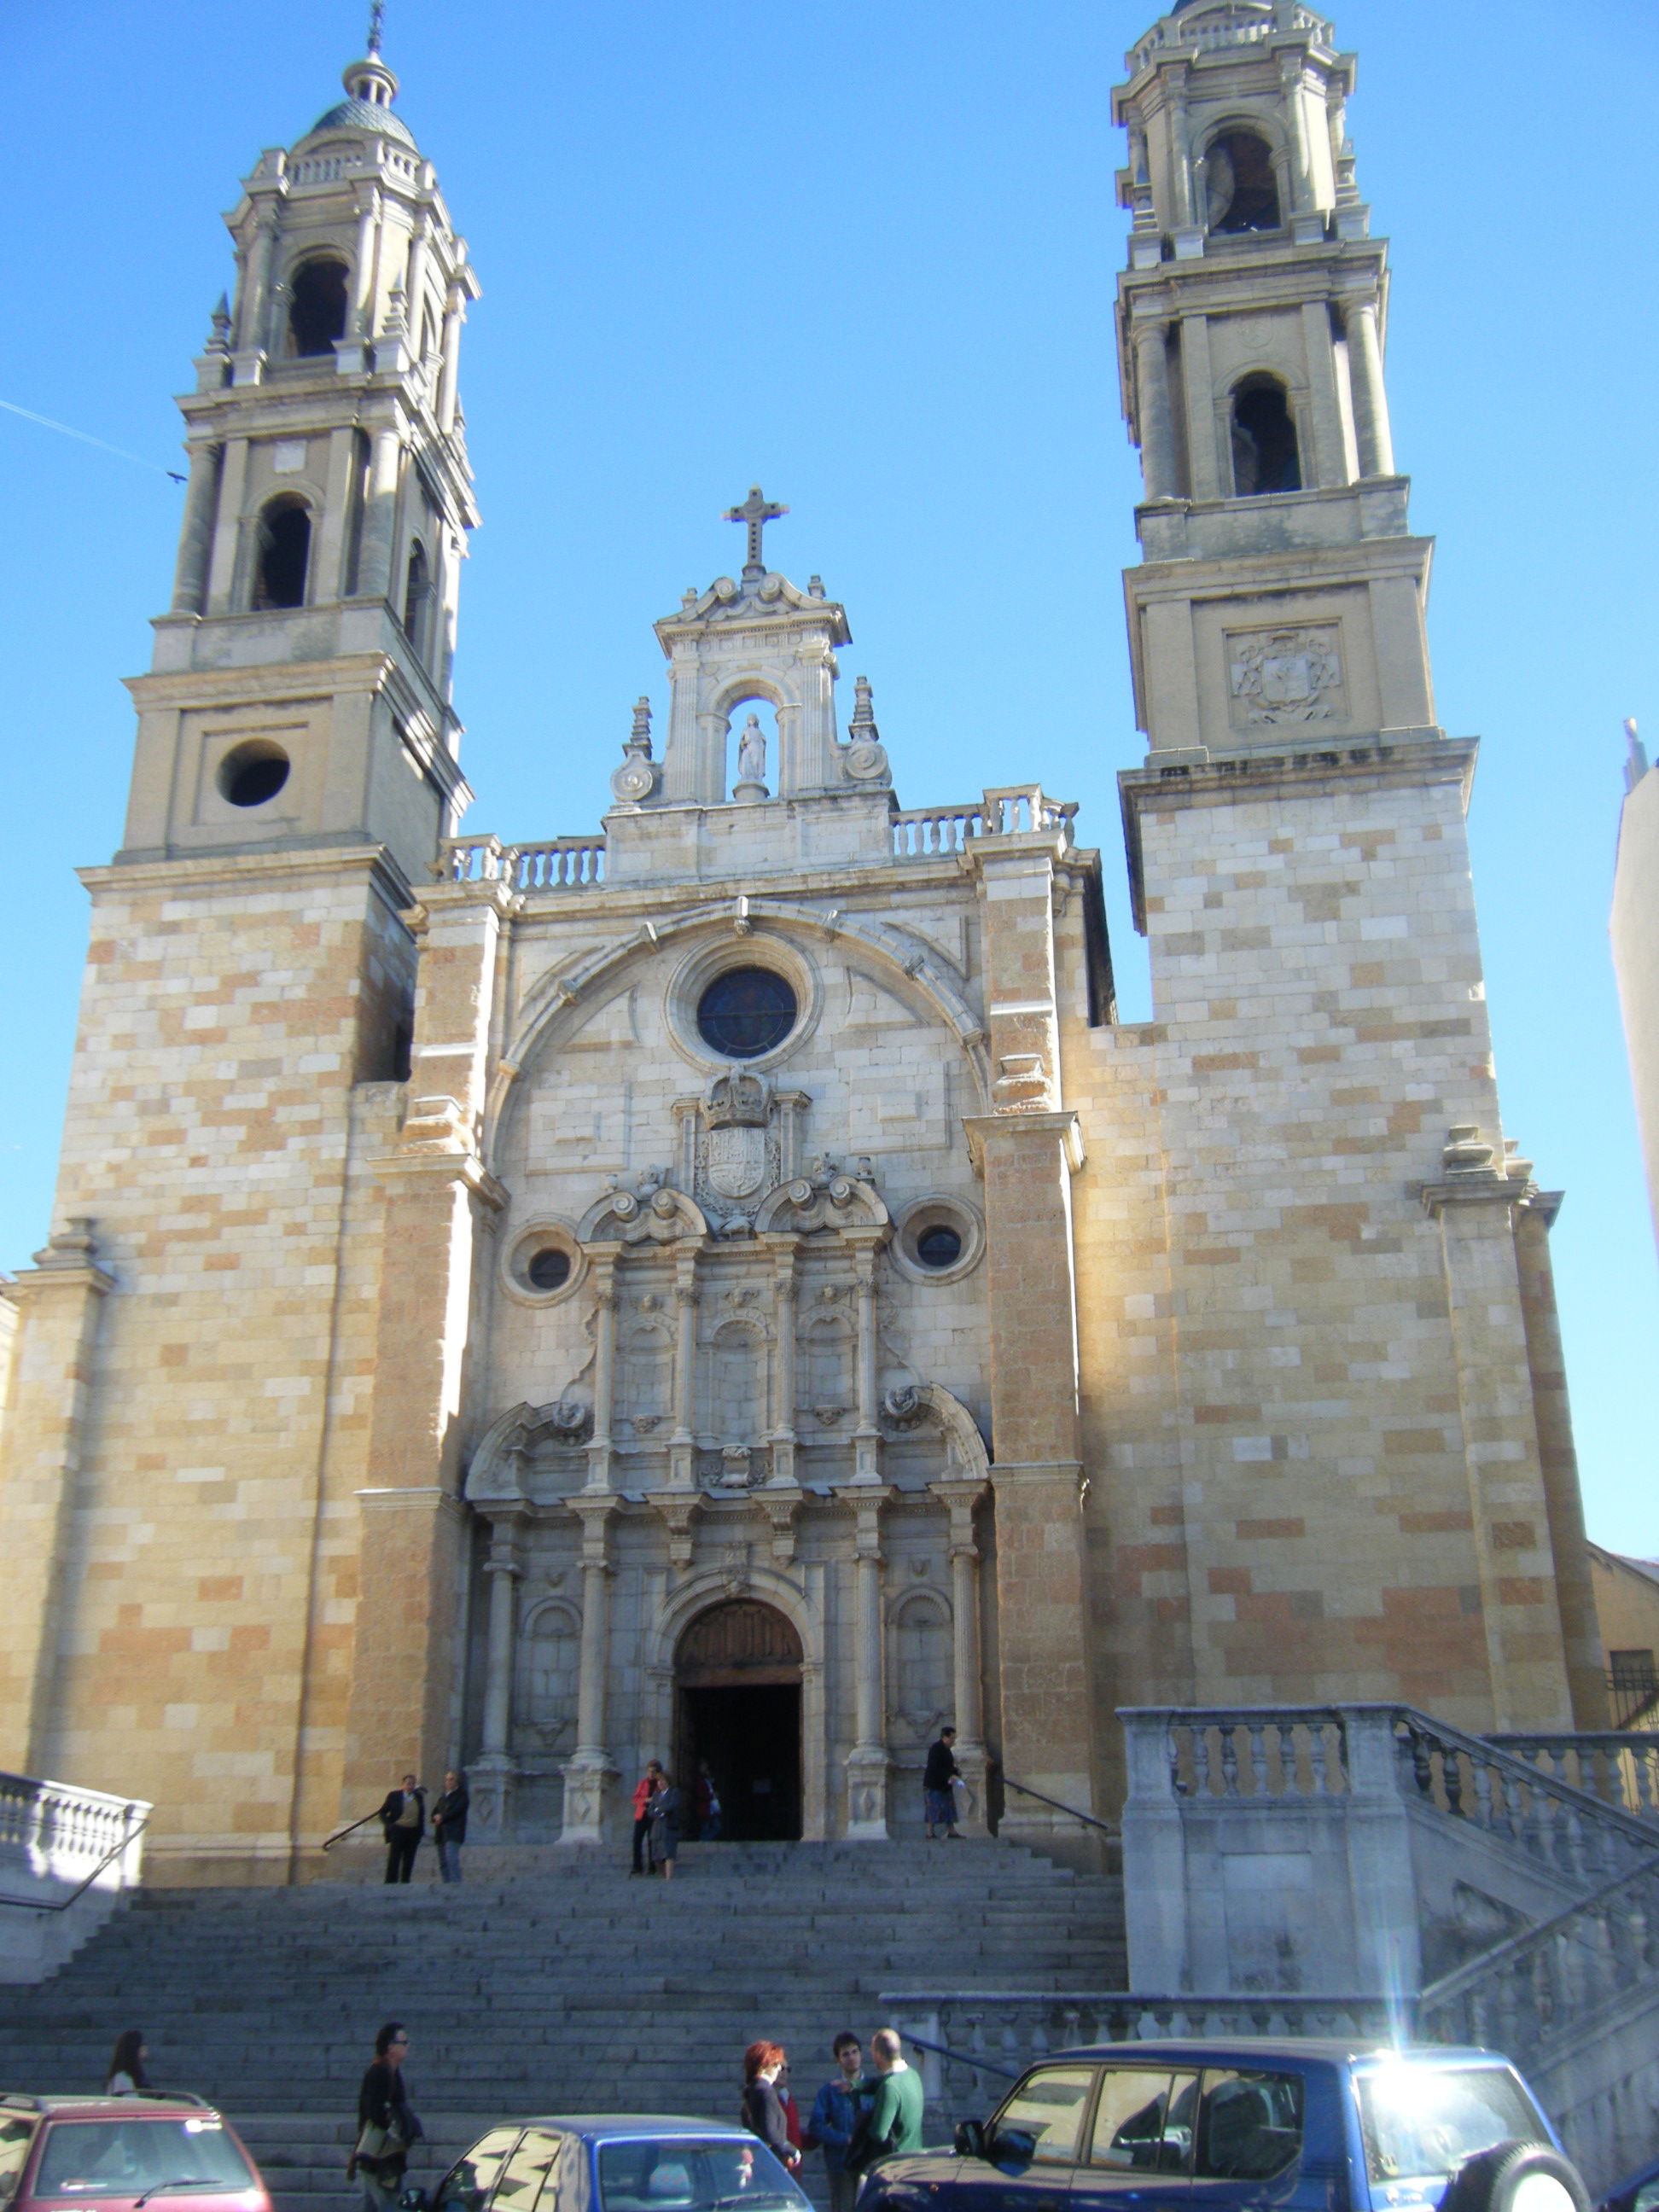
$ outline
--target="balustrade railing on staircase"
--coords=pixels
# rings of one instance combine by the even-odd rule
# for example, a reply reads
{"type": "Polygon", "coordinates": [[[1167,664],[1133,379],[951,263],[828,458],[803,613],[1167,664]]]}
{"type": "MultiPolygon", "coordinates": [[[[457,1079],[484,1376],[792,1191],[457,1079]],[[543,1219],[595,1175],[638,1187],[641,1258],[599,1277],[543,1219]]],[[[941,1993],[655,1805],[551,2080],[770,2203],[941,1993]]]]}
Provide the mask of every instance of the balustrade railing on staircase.
{"type": "Polygon", "coordinates": [[[1659,1824],[1659,1735],[1636,1729],[1562,1733],[1503,1733],[1488,1741],[1523,1760],[1547,1777],[1561,1778],[1577,1789],[1638,1818],[1659,1824]]]}

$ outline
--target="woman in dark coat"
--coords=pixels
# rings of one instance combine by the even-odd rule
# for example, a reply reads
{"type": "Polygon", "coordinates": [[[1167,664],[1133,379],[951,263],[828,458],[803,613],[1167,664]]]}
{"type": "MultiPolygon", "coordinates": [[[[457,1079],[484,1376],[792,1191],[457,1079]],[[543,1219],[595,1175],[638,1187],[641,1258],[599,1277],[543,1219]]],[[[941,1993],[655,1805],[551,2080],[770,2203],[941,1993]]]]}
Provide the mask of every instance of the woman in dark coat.
{"type": "Polygon", "coordinates": [[[791,2142],[787,2110],[775,2084],[787,2062],[783,2047],[770,2042],[756,2042],[744,2053],[744,2084],[742,2099],[742,2124],[760,2139],[792,2173],[800,2166],[801,2155],[791,2142]]]}
{"type": "Polygon", "coordinates": [[[672,1783],[672,1777],[664,1771],[649,1806],[649,1825],[647,1841],[649,1866],[666,1879],[672,1879],[675,1859],[681,1837],[684,1815],[684,1794],[672,1783]]]}
{"type": "Polygon", "coordinates": [[[362,2187],[365,2212],[392,2212],[401,2188],[409,2147],[419,2129],[409,2108],[401,2069],[410,2041],[404,2024],[393,2021],[385,2024],[375,2037],[375,2058],[365,2073],[360,2088],[357,2113],[358,2137],[347,2168],[347,2179],[358,2179],[362,2187]],[[372,2151],[363,2148],[366,2130],[380,2146],[372,2151]]]}

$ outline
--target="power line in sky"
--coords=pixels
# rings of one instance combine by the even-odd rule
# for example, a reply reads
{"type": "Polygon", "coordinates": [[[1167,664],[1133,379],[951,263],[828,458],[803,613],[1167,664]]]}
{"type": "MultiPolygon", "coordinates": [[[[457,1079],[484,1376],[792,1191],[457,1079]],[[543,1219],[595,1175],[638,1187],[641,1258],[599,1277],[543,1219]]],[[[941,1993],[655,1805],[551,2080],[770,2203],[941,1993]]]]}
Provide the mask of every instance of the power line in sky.
{"type": "Polygon", "coordinates": [[[11,402],[0,398],[0,409],[94,447],[108,453],[155,471],[181,484],[186,481],[185,475],[115,446],[82,431],[11,402]]]}

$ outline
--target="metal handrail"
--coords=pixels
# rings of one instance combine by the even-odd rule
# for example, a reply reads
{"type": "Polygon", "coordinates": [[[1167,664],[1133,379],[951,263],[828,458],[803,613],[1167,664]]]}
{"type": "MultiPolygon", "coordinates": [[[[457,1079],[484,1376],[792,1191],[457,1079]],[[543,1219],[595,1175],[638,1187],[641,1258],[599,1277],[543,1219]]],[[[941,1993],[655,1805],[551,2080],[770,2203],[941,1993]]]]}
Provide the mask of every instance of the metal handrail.
{"type": "Polygon", "coordinates": [[[325,1853],[339,1841],[380,1817],[380,1809],[373,1812],[333,1834],[322,1843],[321,1849],[325,1853]]]}
{"type": "Polygon", "coordinates": [[[917,2048],[980,2071],[993,2074],[1011,2080],[1020,2079],[1019,2072],[995,2063],[981,2057],[959,2051],[901,2029],[903,2040],[917,2048]]]}
{"type": "MultiPolygon", "coordinates": [[[[61,1900],[23,1899],[0,1894],[0,1905],[31,1911],[57,1912],[67,1911],[85,1892],[115,1859],[125,1852],[136,1837],[143,1833],[149,1818],[147,1813],[134,1827],[127,1827],[121,1838],[98,1863],[70,1895],[61,1900]]],[[[126,1809],[129,1819],[134,1808],[131,1802],[126,1809]]]]}
{"type": "Polygon", "coordinates": [[[1094,1815],[1066,1804],[1001,1773],[1000,1778],[1005,1790],[1011,1790],[1042,1802],[1060,1812],[1115,1837],[1120,1832],[1116,1827],[1094,1815]]]}

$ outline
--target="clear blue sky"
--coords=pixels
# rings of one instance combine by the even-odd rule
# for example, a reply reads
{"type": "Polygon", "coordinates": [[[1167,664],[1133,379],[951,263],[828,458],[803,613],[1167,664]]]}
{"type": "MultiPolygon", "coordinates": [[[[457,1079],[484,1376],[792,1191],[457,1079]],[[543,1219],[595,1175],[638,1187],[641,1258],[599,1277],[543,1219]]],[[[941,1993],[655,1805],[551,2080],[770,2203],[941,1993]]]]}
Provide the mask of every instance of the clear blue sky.
{"type": "MultiPolygon", "coordinates": [[[[1116,0],[842,0],[835,8],[390,0],[386,55],[404,78],[400,109],[438,169],[485,287],[468,328],[462,384],[484,520],[465,582],[457,689],[477,830],[528,838],[596,827],[636,694],[665,695],[651,621],[741,558],[720,512],[757,480],[792,507],[768,555],[845,600],[856,640],[843,672],[869,673],[902,803],[947,801],[1030,776],[1082,805],[1080,831],[1102,848],[1125,1016],[1148,1012],[1144,951],[1127,919],[1114,772],[1136,759],[1118,572],[1132,558],[1136,472],[1116,394],[1109,310],[1123,244],[1108,91],[1152,10],[1116,0]]],[[[1415,477],[1414,526],[1439,535],[1431,619],[1442,721],[1485,739],[1472,818],[1476,880],[1508,1132],[1566,1199],[1554,1247],[1591,1534],[1620,1548],[1659,1554],[1654,1413],[1659,1285],[1605,934],[1625,714],[1659,725],[1655,677],[1655,281],[1651,204],[1659,35],[1650,0],[1347,0],[1336,26],[1362,64],[1350,121],[1376,228],[1395,241],[1389,370],[1399,463],[1415,477]]],[[[152,460],[150,471],[0,413],[13,518],[6,568],[10,952],[0,980],[7,1110],[0,1127],[0,1266],[22,1265],[46,1232],[84,934],[84,896],[71,872],[118,845],[132,726],[118,679],[147,666],[149,618],[167,603],[179,507],[173,408],[231,264],[220,217],[263,146],[292,142],[331,100],[363,34],[356,0],[229,9],[219,0],[13,0],[0,30],[9,121],[0,148],[9,260],[0,395],[152,460]]]]}

